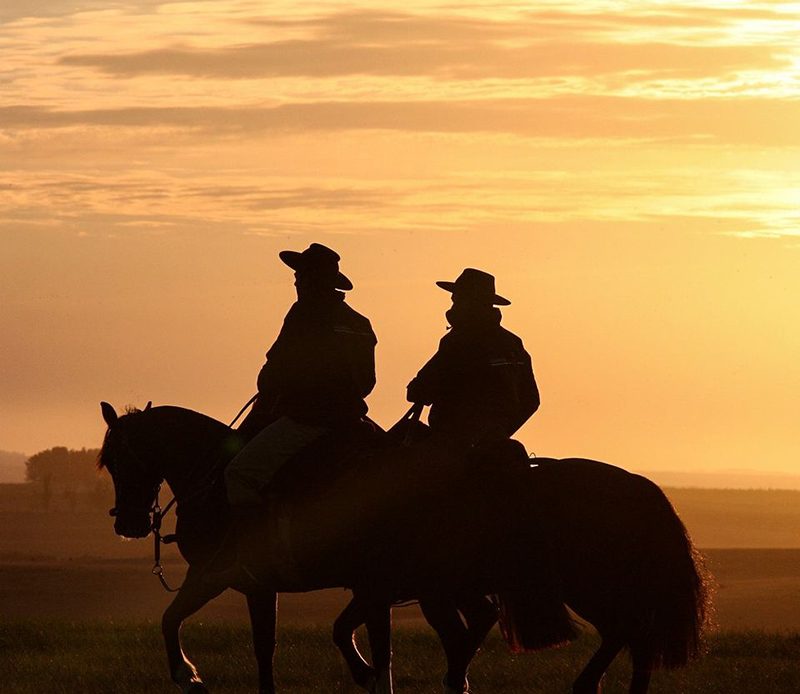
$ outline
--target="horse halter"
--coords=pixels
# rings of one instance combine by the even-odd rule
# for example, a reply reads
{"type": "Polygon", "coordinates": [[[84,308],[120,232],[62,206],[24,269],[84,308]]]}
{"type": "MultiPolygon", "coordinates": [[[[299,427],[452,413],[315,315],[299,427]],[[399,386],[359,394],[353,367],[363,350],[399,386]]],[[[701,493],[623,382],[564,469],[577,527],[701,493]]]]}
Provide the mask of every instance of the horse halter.
{"type": "Polygon", "coordinates": [[[116,494],[115,505],[109,511],[109,516],[117,518],[122,514],[151,514],[158,504],[158,495],[161,485],[160,479],[149,482],[142,479],[151,476],[148,467],[131,446],[125,432],[117,430],[114,434],[115,451],[113,456],[116,463],[122,458],[129,463],[123,466],[118,464],[113,469],[107,465],[114,481],[116,494]],[[131,462],[136,470],[131,474],[131,462]]]}
{"type": "MultiPolygon", "coordinates": [[[[164,575],[164,569],[161,563],[161,545],[174,543],[177,539],[176,534],[161,535],[161,528],[163,517],[179,502],[175,495],[162,509],[159,502],[159,496],[162,484],[161,480],[151,486],[138,480],[133,480],[129,477],[124,483],[127,488],[133,487],[150,491],[147,498],[152,499],[147,512],[150,519],[149,533],[153,533],[154,547],[154,562],[151,573],[157,577],[165,590],[172,593],[179,591],[182,586],[173,589],[168,583],[164,575]]],[[[141,473],[146,475],[148,468],[130,445],[127,436],[120,432],[117,435],[124,446],[126,455],[133,460],[141,473]]],[[[257,393],[248,400],[227,427],[232,429],[245,412],[259,398],[257,393]]],[[[109,516],[116,517],[120,511],[120,505],[116,504],[109,511],[109,516]]],[[[198,495],[202,490],[197,490],[181,501],[187,501],[198,495]]],[[[147,504],[138,508],[142,511],[147,504]]]]}
{"type": "Polygon", "coordinates": [[[133,489],[137,491],[136,496],[148,500],[142,504],[123,505],[119,503],[109,510],[110,517],[118,517],[121,512],[146,513],[149,520],[148,534],[152,533],[154,541],[154,562],[151,572],[158,578],[165,590],[169,592],[177,592],[180,588],[172,588],[167,582],[164,576],[164,571],[161,561],[161,544],[168,544],[174,542],[176,538],[174,534],[162,536],[161,531],[162,520],[164,516],[176,502],[175,497],[162,509],[160,505],[159,498],[162,482],[159,481],[152,485],[146,482],[141,482],[140,477],[148,474],[148,468],[137,453],[133,449],[124,433],[117,432],[118,440],[125,449],[119,457],[123,456],[129,461],[133,462],[139,475],[120,474],[121,468],[130,471],[130,465],[123,468],[117,467],[114,477],[115,483],[127,490],[133,489]]]}

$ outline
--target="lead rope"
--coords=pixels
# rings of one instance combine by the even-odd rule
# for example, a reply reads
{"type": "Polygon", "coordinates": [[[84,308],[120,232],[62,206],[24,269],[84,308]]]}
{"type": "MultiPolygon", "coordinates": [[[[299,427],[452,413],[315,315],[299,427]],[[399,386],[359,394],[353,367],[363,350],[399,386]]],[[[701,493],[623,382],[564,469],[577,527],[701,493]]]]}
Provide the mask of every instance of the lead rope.
{"type": "MultiPolygon", "coordinates": [[[[162,537],[160,532],[163,518],[175,505],[177,500],[174,495],[162,511],[159,502],[160,485],[158,486],[152,511],[151,531],[154,539],[154,564],[151,571],[158,579],[165,590],[171,593],[178,592],[183,585],[173,589],[168,583],[164,575],[164,569],[161,563],[161,545],[174,543],[177,539],[174,533],[162,537]]],[[[232,428],[248,408],[254,403],[258,396],[257,393],[244,405],[228,426],[232,428]]]]}

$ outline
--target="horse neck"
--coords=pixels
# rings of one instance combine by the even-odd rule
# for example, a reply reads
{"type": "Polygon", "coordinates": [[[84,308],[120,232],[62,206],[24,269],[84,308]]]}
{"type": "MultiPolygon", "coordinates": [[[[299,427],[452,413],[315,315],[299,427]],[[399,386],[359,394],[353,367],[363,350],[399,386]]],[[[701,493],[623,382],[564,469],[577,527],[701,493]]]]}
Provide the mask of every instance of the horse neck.
{"type": "Polygon", "coordinates": [[[160,475],[169,485],[172,491],[179,499],[193,493],[198,485],[212,482],[213,467],[218,464],[219,448],[223,438],[230,430],[226,425],[193,411],[174,407],[156,407],[149,411],[151,418],[148,429],[150,438],[149,445],[160,475]]]}

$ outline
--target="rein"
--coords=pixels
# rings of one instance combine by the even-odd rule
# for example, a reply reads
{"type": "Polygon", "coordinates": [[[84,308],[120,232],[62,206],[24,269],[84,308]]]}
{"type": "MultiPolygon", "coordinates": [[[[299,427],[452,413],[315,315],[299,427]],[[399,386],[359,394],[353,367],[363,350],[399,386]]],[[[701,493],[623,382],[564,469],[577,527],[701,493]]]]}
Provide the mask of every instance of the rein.
{"type": "MultiPolygon", "coordinates": [[[[175,534],[162,535],[160,531],[163,518],[177,503],[177,497],[173,496],[163,509],[160,507],[159,500],[160,484],[156,491],[155,499],[151,511],[152,516],[151,529],[154,540],[154,564],[150,572],[156,576],[165,590],[171,593],[178,592],[183,584],[174,589],[168,583],[164,574],[164,569],[161,563],[161,544],[173,544],[177,539],[175,534]]],[[[231,430],[242,415],[255,401],[257,397],[257,393],[244,405],[233,420],[227,425],[231,430]]],[[[216,470],[217,465],[213,465],[207,477],[211,478],[216,470]]],[[[187,497],[184,501],[200,495],[196,490],[195,493],[187,497]]],[[[206,491],[201,488],[200,492],[206,491]]]]}

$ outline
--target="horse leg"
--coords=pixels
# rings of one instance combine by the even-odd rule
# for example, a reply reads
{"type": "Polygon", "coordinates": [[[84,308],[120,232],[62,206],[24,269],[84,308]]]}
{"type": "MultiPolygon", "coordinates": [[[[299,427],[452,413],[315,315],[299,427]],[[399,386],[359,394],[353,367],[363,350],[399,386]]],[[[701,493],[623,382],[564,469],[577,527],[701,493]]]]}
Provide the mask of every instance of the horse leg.
{"type": "Polygon", "coordinates": [[[392,683],[391,660],[392,656],[391,635],[391,620],[392,616],[390,603],[377,603],[370,608],[366,623],[376,680],[372,694],[392,694],[392,683]]]}
{"type": "Polygon", "coordinates": [[[224,588],[209,586],[201,579],[199,574],[190,567],[183,585],[162,616],[162,633],[165,644],[171,678],[181,689],[184,694],[201,694],[208,691],[204,685],[195,667],[183,652],[180,640],[180,631],[183,621],[224,591],[224,588]]]}
{"type": "Polygon", "coordinates": [[[651,675],[650,666],[643,662],[641,655],[637,654],[636,649],[632,647],[632,662],[633,670],[629,694],[644,694],[648,691],[651,675]]]}
{"type": "Polygon", "coordinates": [[[369,691],[373,690],[376,683],[376,674],[374,668],[368,664],[357,648],[354,633],[357,628],[368,621],[370,615],[361,601],[354,597],[334,622],[333,631],[333,641],[340,651],[349,669],[354,682],[359,686],[369,691]]]}
{"type": "Polygon", "coordinates": [[[454,603],[442,600],[429,598],[420,600],[420,607],[427,622],[436,631],[444,650],[447,661],[447,670],[443,680],[444,694],[462,694],[468,691],[467,673],[468,667],[474,653],[471,643],[469,632],[458,613],[454,603]]]}
{"type": "Polygon", "coordinates": [[[277,593],[269,591],[247,592],[246,598],[250,617],[255,656],[257,661],[259,674],[259,694],[275,694],[273,663],[276,644],[277,604],[277,593]]]}
{"type": "Polygon", "coordinates": [[[577,694],[599,694],[601,690],[601,680],[606,671],[622,648],[623,644],[621,640],[615,639],[609,639],[603,636],[601,644],[599,648],[589,661],[574,683],[572,693],[577,694]]]}
{"type": "Polygon", "coordinates": [[[472,660],[490,631],[498,621],[498,610],[494,603],[485,596],[471,596],[458,602],[458,608],[464,617],[469,635],[471,653],[468,657],[472,660]]]}

